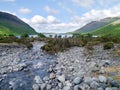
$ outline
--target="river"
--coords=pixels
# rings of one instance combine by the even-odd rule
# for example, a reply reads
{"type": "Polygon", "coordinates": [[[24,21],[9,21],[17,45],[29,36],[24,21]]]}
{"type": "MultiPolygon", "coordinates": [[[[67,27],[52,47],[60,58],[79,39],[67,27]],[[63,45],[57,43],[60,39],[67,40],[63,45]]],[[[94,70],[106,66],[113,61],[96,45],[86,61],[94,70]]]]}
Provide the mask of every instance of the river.
{"type": "MultiPolygon", "coordinates": [[[[23,65],[25,64],[24,68],[21,69],[21,70],[9,72],[10,71],[3,73],[5,74],[0,74],[0,77],[3,78],[4,76],[4,79],[1,79],[0,83],[0,90],[8,90],[8,88],[13,87],[15,88],[12,90],[32,90],[32,85],[34,81],[33,80],[36,75],[39,75],[42,79],[44,76],[48,76],[48,72],[47,71],[50,65],[54,64],[55,60],[56,60],[56,56],[54,55],[50,55],[44,52],[39,48],[44,45],[44,42],[34,42],[33,44],[33,48],[30,50],[24,49],[26,48],[20,48],[22,49],[21,51],[17,50],[16,50],[18,54],[17,54],[19,59],[16,66],[18,67],[19,65],[23,65]],[[19,87],[23,86],[22,87],[22,88],[19,87]]],[[[10,65],[2,65],[4,66],[9,70],[8,68],[11,67],[13,67],[12,64],[10,65]]],[[[10,52],[14,55],[12,57],[16,57],[14,53],[10,52]]],[[[9,48],[13,50],[13,52],[14,52],[13,48],[9,48]]],[[[9,59],[10,57],[8,57],[8,61],[9,59]]],[[[8,55],[10,53],[9,51],[8,55]]],[[[12,62],[11,60],[10,62],[12,62]]]]}

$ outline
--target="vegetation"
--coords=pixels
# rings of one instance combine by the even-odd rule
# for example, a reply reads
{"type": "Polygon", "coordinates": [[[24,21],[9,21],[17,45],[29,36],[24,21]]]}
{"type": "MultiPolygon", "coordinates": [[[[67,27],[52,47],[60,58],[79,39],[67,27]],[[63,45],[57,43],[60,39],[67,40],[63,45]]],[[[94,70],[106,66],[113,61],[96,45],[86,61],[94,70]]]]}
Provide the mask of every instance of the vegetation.
{"type": "Polygon", "coordinates": [[[113,48],[114,47],[114,43],[112,42],[106,42],[106,44],[105,42],[103,46],[104,50],[113,48]]]}
{"type": "Polygon", "coordinates": [[[42,38],[45,38],[46,36],[44,34],[40,33],[37,35],[42,38]]]}
{"type": "Polygon", "coordinates": [[[30,34],[37,34],[34,29],[29,26],[29,25],[25,23],[21,20],[15,16],[7,13],[1,12],[0,13],[0,34],[4,35],[5,34],[10,35],[8,34],[21,35],[25,33],[30,34]]]}
{"type": "Polygon", "coordinates": [[[89,31],[89,33],[100,28],[105,26],[113,22],[118,20],[119,19],[120,19],[119,17],[114,17],[112,18],[108,18],[102,19],[98,21],[93,21],[87,24],[81,28],[73,32],[74,33],[88,33],[89,31]]]}
{"type": "Polygon", "coordinates": [[[120,33],[120,24],[110,24],[106,26],[98,29],[92,32],[90,32],[94,35],[108,36],[112,37],[116,38],[114,37],[119,37],[120,33]]]}
{"type": "Polygon", "coordinates": [[[30,36],[27,34],[22,34],[21,36],[22,38],[26,38],[30,36]]]}

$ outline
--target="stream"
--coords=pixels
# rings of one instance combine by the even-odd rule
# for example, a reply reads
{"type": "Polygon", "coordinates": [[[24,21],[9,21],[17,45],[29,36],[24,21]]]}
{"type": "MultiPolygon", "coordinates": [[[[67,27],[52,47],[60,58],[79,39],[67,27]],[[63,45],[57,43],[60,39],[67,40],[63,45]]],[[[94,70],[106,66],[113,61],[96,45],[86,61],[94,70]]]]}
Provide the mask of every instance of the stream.
{"type": "MultiPolygon", "coordinates": [[[[34,81],[35,80],[33,80],[36,75],[40,76],[42,78],[49,75],[48,72],[48,70],[49,66],[54,64],[56,59],[56,56],[54,55],[50,55],[46,53],[40,49],[45,43],[43,42],[34,42],[33,44],[33,48],[30,50],[22,48],[20,48],[24,50],[22,50],[18,53],[19,61],[17,63],[18,66],[19,64],[24,66],[21,70],[10,72],[4,74],[0,74],[0,78],[3,78],[4,76],[4,79],[1,79],[0,82],[0,90],[11,90],[10,88],[13,87],[15,88],[13,90],[32,90],[32,85],[34,81]]],[[[7,69],[9,67],[8,65],[7,69]]]]}

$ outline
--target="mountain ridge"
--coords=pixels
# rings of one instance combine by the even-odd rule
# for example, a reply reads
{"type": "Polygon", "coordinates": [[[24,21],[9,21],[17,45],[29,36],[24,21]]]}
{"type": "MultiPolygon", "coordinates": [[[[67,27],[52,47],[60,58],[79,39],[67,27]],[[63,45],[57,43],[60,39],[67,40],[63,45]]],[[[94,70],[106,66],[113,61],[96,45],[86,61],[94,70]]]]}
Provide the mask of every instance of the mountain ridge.
{"type": "Polygon", "coordinates": [[[74,31],[73,33],[88,33],[93,31],[97,29],[105,26],[119,19],[120,19],[120,17],[107,17],[109,18],[105,18],[98,21],[93,21],[87,24],[79,29],[74,31]]]}
{"type": "Polygon", "coordinates": [[[38,33],[31,27],[26,23],[24,22],[16,16],[5,12],[1,12],[0,10],[0,34],[10,34],[19,35],[26,34],[33,35],[38,33]]]}

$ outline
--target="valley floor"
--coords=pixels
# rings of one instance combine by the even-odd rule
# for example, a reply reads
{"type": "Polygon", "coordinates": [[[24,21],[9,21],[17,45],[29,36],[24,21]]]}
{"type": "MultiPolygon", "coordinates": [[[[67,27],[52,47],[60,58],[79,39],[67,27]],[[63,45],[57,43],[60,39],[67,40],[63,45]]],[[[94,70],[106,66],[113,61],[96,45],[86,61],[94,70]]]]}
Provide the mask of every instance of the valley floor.
{"type": "Polygon", "coordinates": [[[33,49],[29,50],[22,46],[14,45],[9,45],[3,46],[5,45],[0,45],[0,90],[120,90],[120,58],[114,54],[115,50],[120,48],[117,46],[113,49],[107,50],[103,50],[102,45],[96,45],[92,51],[92,52],[87,51],[85,48],[81,47],[73,47],[68,50],[64,52],[61,52],[55,55],[50,55],[41,50],[40,47],[45,44],[42,42],[34,42],[33,45],[33,49]]]}

